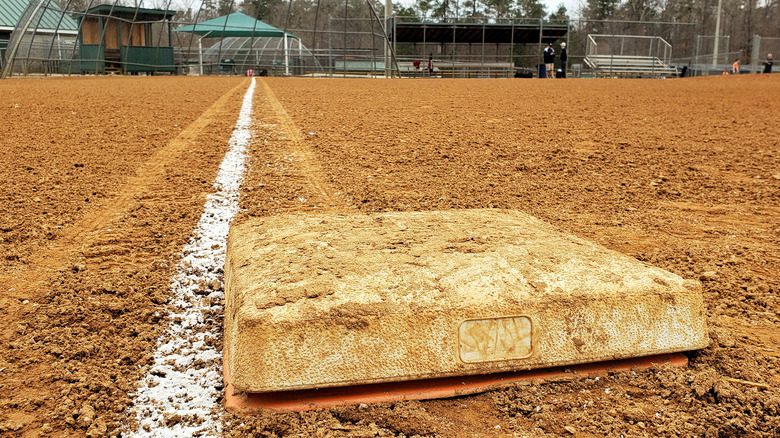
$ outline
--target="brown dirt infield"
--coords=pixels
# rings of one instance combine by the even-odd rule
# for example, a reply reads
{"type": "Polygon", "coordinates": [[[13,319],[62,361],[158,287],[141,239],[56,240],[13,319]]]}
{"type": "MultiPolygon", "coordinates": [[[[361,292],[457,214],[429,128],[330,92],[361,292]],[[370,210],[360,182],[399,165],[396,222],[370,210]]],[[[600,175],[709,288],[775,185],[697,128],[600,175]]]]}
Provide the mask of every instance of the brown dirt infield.
{"type": "MultiPolygon", "coordinates": [[[[226,436],[777,436],[780,429],[780,317],[780,129],[775,116],[780,113],[780,76],[747,75],[669,80],[392,80],[258,79],[250,160],[238,220],[295,211],[392,211],[471,208],[507,208],[525,211],[571,233],[703,283],[712,345],[692,354],[687,369],[657,368],[528,384],[475,396],[443,400],[372,405],[245,418],[223,414],[226,436]]],[[[0,150],[2,154],[0,202],[0,436],[118,436],[128,421],[125,414],[133,391],[154,349],[170,296],[168,287],[179,251],[190,236],[225,150],[248,80],[244,78],[77,78],[0,80],[0,150]]]]}

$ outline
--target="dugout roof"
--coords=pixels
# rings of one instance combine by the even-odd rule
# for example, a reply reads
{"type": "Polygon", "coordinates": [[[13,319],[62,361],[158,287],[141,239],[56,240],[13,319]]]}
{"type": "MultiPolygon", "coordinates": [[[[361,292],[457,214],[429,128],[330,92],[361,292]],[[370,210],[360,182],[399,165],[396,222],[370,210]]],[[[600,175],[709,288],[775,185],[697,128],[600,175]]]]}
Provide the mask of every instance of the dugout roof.
{"type": "Polygon", "coordinates": [[[566,24],[517,24],[465,23],[420,23],[396,22],[390,38],[396,42],[427,43],[493,43],[538,44],[541,30],[543,44],[550,43],[562,38],[567,34],[568,28],[566,24]]]}
{"type": "Polygon", "coordinates": [[[164,19],[170,20],[176,15],[177,11],[173,10],[153,9],[112,5],[101,5],[91,8],[86,11],[86,15],[96,15],[129,18],[135,22],[156,21],[160,21],[164,19]]]}
{"type": "MultiPolygon", "coordinates": [[[[40,21],[33,21],[31,29],[35,28],[38,33],[51,33],[56,31],[62,34],[75,34],[78,28],[77,22],[68,15],[63,13],[62,10],[54,1],[44,3],[43,13],[40,17],[40,21]]],[[[0,31],[10,32],[14,30],[28,5],[30,0],[0,0],[0,31]]]]}

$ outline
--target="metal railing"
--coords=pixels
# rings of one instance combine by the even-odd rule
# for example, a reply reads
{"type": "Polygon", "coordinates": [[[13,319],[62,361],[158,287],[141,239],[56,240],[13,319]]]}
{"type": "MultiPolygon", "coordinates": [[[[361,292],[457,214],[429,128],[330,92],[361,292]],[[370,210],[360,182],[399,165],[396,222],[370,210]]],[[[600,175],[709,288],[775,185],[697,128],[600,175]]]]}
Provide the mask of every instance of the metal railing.
{"type": "Polygon", "coordinates": [[[663,62],[668,64],[671,58],[672,52],[672,46],[660,36],[622,35],[589,34],[586,50],[586,56],[601,56],[605,55],[616,56],[642,56],[656,58],[663,62]],[[602,41],[605,44],[598,45],[597,39],[602,41]]]}
{"type": "Polygon", "coordinates": [[[614,74],[631,74],[651,76],[663,76],[676,74],[676,68],[671,66],[672,46],[660,36],[620,35],[588,34],[587,41],[585,63],[599,73],[614,74]]]}

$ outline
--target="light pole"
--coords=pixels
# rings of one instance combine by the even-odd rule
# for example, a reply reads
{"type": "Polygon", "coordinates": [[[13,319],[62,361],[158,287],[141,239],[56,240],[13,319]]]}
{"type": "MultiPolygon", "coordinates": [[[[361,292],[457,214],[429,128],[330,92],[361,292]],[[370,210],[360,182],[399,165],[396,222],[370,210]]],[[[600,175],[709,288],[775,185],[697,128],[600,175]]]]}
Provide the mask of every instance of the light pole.
{"type": "Polygon", "coordinates": [[[719,44],[720,21],[721,15],[722,0],[718,0],[717,14],[716,18],[715,37],[713,54],[713,58],[712,67],[717,69],[717,60],[719,44]]]}

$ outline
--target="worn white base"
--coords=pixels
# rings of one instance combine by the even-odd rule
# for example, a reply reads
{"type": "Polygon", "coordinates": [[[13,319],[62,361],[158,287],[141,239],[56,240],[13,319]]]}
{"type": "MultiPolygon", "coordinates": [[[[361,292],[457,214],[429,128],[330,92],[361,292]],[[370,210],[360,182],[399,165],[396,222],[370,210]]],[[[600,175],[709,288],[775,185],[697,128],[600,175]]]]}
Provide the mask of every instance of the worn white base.
{"type": "Polygon", "coordinates": [[[226,265],[225,347],[230,355],[232,381],[238,391],[263,392],[479,374],[599,361],[703,348],[708,342],[700,285],[582,239],[557,232],[552,226],[525,214],[506,210],[487,209],[408,213],[289,215],[260,219],[234,227],[230,235],[226,265]]]}

